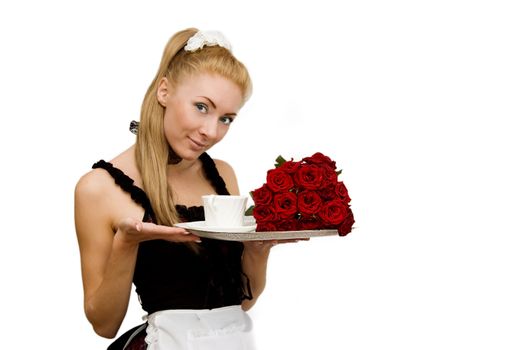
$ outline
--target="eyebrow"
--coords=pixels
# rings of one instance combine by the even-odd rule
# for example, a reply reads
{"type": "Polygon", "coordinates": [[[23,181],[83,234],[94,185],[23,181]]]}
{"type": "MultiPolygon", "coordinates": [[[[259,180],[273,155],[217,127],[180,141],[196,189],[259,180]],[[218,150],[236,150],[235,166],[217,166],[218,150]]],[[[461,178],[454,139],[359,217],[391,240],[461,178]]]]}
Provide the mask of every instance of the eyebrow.
{"type": "MultiPolygon", "coordinates": [[[[205,96],[199,96],[197,97],[201,97],[209,101],[209,102],[213,107],[215,109],[217,108],[214,102],[209,98],[205,96]]],[[[226,116],[237,116],[237,114],[235,113],[225,113],[226,116]]]]}

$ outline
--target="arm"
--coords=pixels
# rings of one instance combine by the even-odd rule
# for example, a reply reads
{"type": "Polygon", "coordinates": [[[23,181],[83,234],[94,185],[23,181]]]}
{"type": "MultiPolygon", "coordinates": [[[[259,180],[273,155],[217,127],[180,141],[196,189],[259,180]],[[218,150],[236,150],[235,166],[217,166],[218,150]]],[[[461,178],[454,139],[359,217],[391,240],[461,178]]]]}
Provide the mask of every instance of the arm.
{"type": "Polygon", "coordinates": [[[144,210],[132,201],[129,196],[117,187],[109,176],[101,171],[95,170],[82,177],[75,188],[75,223],[80,252],[84,295],[84,305],[86,316],[97,334],[103,337],[111,338],[115,336],[125,316],[128,306],[139,242],[151,239],[165,239],[175,241],[190,241],[198,239],[195,235],[188,235],[186,231],[180,228],[160,226],[141,222],[144,210]]]}
{"type": "MultiPolygon", "coordinates": [[[[277,243],[274,241],[261,241],[259,242],[244,242],[244,249],[242,257],[242,269],[249,279],[253,296],[253,300],[243,300],[242,307],[245,311],[250,309],[256,302],[258,298],[262,293],[266,284],[266,276],[268,259],[271,247],[277,243]]],[[[233,195],[239,195],[239,190],[237,180],[234,171],[230,165],[223,161],[219,160],[214,160],[218,170],[225,182],[228,190],[233,195]]]]}
{"type": "Polygon", "coordinates": [[[256,302],[258,298],[262,293],[266,284],[266,277],[268,258],[270,253],[270,249],[275,243],[259,241],[253,242],[244,242],[244,249],[242,259],[242,269],[249,278],[253,297],[252,300],[243,299],[242,307],[245,311],[249,310],[256,302]]]}
{"type": "Polygon", "coordinates": [[[92,325],[96,333],[104,337],[111,338],[115,336],[125,315],[128,305],[137,250],[137,246],[124,244],[121,240],[114,236],[111,213],[112,209],[108,199],[112,198],[110,185],[100,173],[92,172],[84,176],[78,183],[75,189],[75,223],[80,252],[83,283],[84,289],[84,307],[87,318],[92,325]]]}

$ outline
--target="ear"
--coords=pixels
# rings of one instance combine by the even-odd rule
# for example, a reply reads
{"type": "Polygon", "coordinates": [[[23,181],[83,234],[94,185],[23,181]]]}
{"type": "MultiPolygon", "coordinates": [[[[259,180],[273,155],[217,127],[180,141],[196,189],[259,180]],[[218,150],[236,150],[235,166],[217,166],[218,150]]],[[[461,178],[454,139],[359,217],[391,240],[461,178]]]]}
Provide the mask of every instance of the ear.
{"type": "Polygon", "coordinates": [[[163,77],[160,82],[157,89],[157,99],[160,104],[164,107],[166,107],[167,102],[169,94],[169,83],[166,77],[163,77]]]}

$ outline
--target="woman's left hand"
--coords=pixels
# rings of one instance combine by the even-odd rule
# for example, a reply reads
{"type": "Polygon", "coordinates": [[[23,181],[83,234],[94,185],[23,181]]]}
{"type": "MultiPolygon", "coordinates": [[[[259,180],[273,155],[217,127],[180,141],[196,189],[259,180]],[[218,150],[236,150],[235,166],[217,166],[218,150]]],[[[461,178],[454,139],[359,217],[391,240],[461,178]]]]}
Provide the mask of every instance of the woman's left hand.
{"type": "Polygon", "coordinates": [[[291,239],[269,240],[245,241],[243,241],[244,246],[245,250],[256,253],[260,253],[269,252],[271,248],[279,244],[290,243],[296,243],[300,241],[308,241],[310,238],[304,238],[302,239],[291,239]]]}

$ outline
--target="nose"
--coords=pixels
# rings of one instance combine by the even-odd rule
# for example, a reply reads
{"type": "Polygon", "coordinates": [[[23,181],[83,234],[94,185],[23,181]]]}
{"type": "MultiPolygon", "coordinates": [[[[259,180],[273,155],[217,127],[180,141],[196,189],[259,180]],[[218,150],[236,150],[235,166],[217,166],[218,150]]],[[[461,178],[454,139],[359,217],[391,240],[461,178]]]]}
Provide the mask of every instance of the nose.
{"type": "Polygon", "coordinates": [[[218,132],[218,124],[216,119],[214,118],[204,118],[199,130],[200,134],[210,139],[214,139],[217,136],[218,132]]]}

